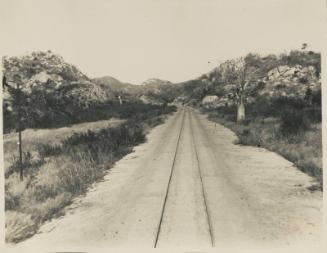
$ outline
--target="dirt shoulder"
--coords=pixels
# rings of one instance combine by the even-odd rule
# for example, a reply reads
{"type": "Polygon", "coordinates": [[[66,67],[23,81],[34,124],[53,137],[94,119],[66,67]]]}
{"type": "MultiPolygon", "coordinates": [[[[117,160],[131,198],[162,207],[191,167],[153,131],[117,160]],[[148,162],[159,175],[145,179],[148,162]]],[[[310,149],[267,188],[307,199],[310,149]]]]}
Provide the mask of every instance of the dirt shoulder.
{"type": "MultiPolygon", "coordinates": [[[[262,148],[239,145],[234,144],[237,138],[233,132],[224,126],[208,120],[205,114],[194,113],[194,119],[198,127],[198,134],[195,135],[198,143],[202,148],[202,157],[209,160],[208,154],[212,152],[212,163],[216,162],[217,166],[213,170],[221,169],[217,179],[221,184],[213,193],[219,196],[221,205],[215,205],[214,210],[219,213],[219,219],[223,221],[216,226],[219,232],[225,231],[222,226],[224,218],[234,224],[235,231],[231,231],[230,239],[235,241],[235,237],[246,242],[259,242],[265,245],[283,246],[310,243],[318,243],[320,239],[322,226],[322,191],[311,191],[307,188],[315,183],[315,179],[300,171],[289,161],[275,153],[262,148]],[[223,176],[224,180],[219,179],[223,176]]],[[[227,234],[223,232],[224,237],[227,234]]]]}

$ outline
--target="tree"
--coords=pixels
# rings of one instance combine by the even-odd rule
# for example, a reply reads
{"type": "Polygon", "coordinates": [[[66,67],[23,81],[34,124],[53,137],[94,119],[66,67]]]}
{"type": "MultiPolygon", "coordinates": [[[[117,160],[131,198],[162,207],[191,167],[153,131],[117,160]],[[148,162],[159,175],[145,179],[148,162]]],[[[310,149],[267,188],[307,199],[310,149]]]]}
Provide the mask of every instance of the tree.
{"type": "Polygon", "coordinates": [[[308,44],[306,43],[302,43],[301,51],[302,50],[306,50],[308,48],[308,44]]]}
{"type": "Polygon", "coordinates": [[[256,92],[259,86],[259,80],[260,76],[258,74],[260,67],[257,60],[254,60],[253,55],[248,54],[250,55],[231,60],[224,63],[224,72],[223,77],[228,89],[231,94],[232,99],[236,102],[237,108],[237,122],[243,122],[246,117],[245,105],[247,98],[256,92]]]}

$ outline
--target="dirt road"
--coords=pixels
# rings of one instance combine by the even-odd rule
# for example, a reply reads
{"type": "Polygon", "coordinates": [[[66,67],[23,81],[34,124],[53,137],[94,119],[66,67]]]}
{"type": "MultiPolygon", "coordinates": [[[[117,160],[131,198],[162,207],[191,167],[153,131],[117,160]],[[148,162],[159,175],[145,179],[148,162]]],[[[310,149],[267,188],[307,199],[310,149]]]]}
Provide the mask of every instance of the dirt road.
{"type": "Polygon", "coordinates": [[[35,246],[46,246],[52,249],[73,249],[89,247],[167,247],[206,248],[235,245],[242,247],[246,245],[278,246],[291,245],[306,242],[316,242],[319,238],[322,220],[322,192],[309,192],[306,187],[312,184],[313,179],[293,167],[291,163],[274,153],[258,148],[234,145],[235,136],[230,130],[207,120],[205,116],[190,108],[181,108],[162,125],[157,127],[149,134],[147,143],[137,146],[134,152],[121,159],[108,173],[102,182],[98,183],[84,196],[77,199],[66,211],[66,215],[43,225],[39,234],[17,245],[16,248],[35,246]]]}

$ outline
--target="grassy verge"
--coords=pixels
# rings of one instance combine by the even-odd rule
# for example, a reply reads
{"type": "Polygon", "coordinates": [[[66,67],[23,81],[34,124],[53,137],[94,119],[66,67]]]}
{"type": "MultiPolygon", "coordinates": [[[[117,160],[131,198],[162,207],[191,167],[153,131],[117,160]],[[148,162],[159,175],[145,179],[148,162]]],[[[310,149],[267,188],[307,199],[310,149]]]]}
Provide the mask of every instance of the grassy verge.
{"type": "MultiPolygon", "coordinates": [[[[82,131],[72,131],[59,140],[48,142],[54,130],[48,130],[47,135],[38,141],[36,139],[30,147],[32,151],[25,152],[23,161],[24,167],[24,181],[19,181],[17,157],[13,155],[7,162],[5,170],[5,197],[6,219],[6,242],[16,243],[35,234],[42,223],[54,217],[61,215],[65,206],[71,203],[73,198],[85,192],[90,185],[102,178],[107,170],[111,168],[116,161],[132,151],[133,146],[145,141],[145,134],[148,129],[163,122],[164,115],[175,110],[170,107],[156,107],[155,109],[136,114],[128,120],[107,128],[105,123],[100,127],[82,131]]],[[[10,152],[10,145],[5,148],[6,153],[10,152]]]]}
{"type": "Polygon", "coordinates": [[[310,190],[322,190],[323,185],[322,168],[322,134],[321,123],[317,122],[312,123],[304,129],[300,129],[292,132],[283,130],[291,126],[285,126],[285,121],[283,121],[281,117],[275,116],[265,117],[256,115],[242,124],[236,124],[234,117],[234,110],[220,108],[222,109],[203,109],[208,115],[210,120],[217,122],[231,129],[238,136],[238,144],[262,147],[279,154],[295,164],[297,168],[316,179],[318,183],[310,188],[310,190]]]}

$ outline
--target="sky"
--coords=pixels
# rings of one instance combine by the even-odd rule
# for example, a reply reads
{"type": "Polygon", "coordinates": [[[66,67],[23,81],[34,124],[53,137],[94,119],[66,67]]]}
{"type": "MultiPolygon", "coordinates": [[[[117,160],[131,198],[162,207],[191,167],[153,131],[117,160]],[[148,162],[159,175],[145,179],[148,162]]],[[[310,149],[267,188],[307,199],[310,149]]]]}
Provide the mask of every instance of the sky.
{"type": "Polygon", "coordinates": [[[250,52],[263,54],[280,53],[294,49],[300,49],[303,42],[308,43],[311,50],[321,51],[324,44],[323,29],[326,24],[326,0],[153,0],[9,0],[0,0],[0,26],[2,33],[0,43],[2,55],[16,56],[36,50],[49,50],[64,57],[66,61],[75,65],[90,77],[112,76],[122,81],[139,84],[149,78],[158,78],[176,82],[180,82],[195,78],[209,71],[225,60],[245,55],[250,52]]]}

